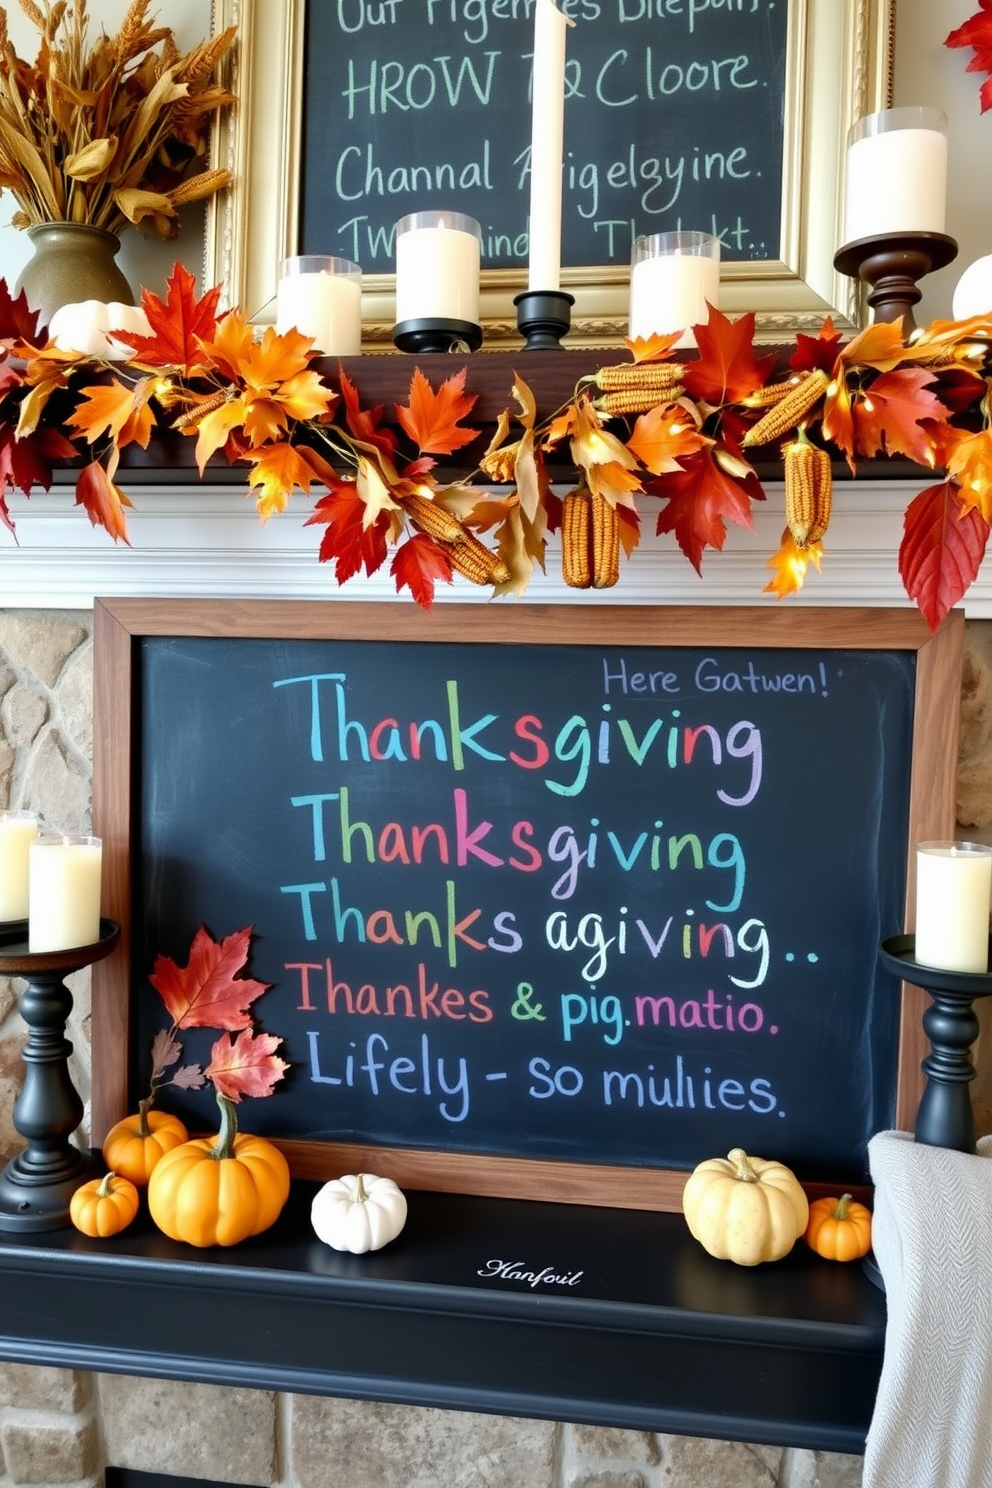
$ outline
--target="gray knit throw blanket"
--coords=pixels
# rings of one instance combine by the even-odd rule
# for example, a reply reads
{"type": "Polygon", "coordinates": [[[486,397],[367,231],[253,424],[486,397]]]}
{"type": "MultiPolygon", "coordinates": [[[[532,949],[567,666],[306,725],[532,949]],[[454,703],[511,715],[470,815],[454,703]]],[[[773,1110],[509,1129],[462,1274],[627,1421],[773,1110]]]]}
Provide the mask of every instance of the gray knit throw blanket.
{"type": "Polygon", "coordinates": [[[870,1171],[876,1188],[872,1247],[885,1284],[888,1317],[881,1378],[867,1441],[863,1488],[992,1488],[992,1137],[981,1140],[977,1157],[915,1142],[909,1133],[883,1132],[869,1143],[870,1171]]]}

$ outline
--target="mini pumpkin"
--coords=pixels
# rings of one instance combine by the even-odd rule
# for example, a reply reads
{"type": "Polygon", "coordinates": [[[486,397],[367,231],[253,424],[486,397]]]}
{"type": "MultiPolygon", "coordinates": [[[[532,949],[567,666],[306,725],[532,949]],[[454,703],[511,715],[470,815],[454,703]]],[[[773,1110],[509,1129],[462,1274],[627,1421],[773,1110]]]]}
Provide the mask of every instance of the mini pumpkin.
{"type": "Polygon", "coordinates": [[[121,330],[147,337],[151,335],[151,327],[144,309],[115,301],[105,302],[92,299],[87,301],[66,303],[53,313],[49,326],[49,336],[60,349],[112,361],[126,360],[134,355],[133,349],[115,338],[114,331],[121,330]]]}
{"type": "Polygon", "coordinates": [[[347,1175],[326,1183],[314,1197],[311,1208],[311,1221],[318,1238],[336,1250],[359,1254],[383,1248],[403,1230],[407,1215],[407,1200],[393,1179],[360,1173],[347,1175]]]}
{"type": "Polygon", "coordinates": [[[125,1117],[110,1130],[103,1144],[102,1153],[107,1166],[139,1187],[147,1186],[152,1170],[163,1154],[189,1140],[187,1129],[177,1117],[151,1108],[149,1101],[142,1101],[137,1114],[125,1117]]]}
{"type": "Polygon", "coordinates": [[[166,1152],[155,1165],[148,1184],[149,1211],[156,1226],[170,1238],[199,1247],[232,1245],[269,1228],[276,1221],[290,1193],[289,1165],[281,1151],[265,1138],[238,1134],[234,1104],[218,1094],[221,1122],[217,1138],[196,1138],[166,1152]]]}
{"type": "Polygon", "coordinates": [[[869,1209],[845,1193],[839,1199],[833,1196],[816,1199],[810,1206],[809,1220],[805,1232],[805,1241],[817,1254],[827,1259],[838,1261],[851,1261],[866,1255],[871,1248],[872,1238],[872,1217],[869,1209]]]}
{"type": "Polygon", "coordinates": [[[109,1171],[104,1177],[90,1180],[74,1191],[70,1199],[69,1213],[72,1224],[82,1233],[95,1238],[105,1238],[121,1232],[133,1221],[140,1205],[137,1187],[126,1178],[109,1171]]]}
{"type": "Polygon", "coordinates": [[[809,1211],[807,1196],[792,1171],[782,1163],[749,1156],[740,1148],[732,1150],[726,1159],[709,1159],[698,1165],[686,1183],[682,1200],[683,1210],[690,1232],[712,1256],[748,1266],[779,1259],[788,1253],[805,1230],[809,1211]]]}

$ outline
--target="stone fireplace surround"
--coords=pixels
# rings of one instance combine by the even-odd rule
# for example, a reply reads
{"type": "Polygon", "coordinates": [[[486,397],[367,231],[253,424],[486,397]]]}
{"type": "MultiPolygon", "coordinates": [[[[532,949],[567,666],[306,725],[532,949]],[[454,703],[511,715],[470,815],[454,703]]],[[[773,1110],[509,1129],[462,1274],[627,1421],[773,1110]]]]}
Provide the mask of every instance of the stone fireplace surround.
{"type": "MultiPolygon", "coordinates": [[[[244,1388],[0,1362],[0,1484],[96,1487],[108,1466],[126,1471],[119,1488],[160,1488],[141,1479],[145,1473],[272,1488],[435,1488],[819,1488],[854,1488],[862,1476],[859,1455],[613,1427],[244,1388]]],[[[68,831],[88,827],[92,739],[91,667],[92,601],[95,594],[341,597],[315,559],[313,531],[303,528],[304,509],[260,527],[240,485],[179,485],[150,477],[128,491],[138,510],[129,519],[133,548],[113,548],[102,533],[92,533],[64,489],[15,507],[21,547],[3,562],[5,609],[0,615],[0,803],[41,810],[68,831]]],[[[826,573],[812,579],[799,603],[906,604],[894,566],[902,510],[927,477],[916,481],[871,480],[839,486],[826,573]]],[[[774,603],[762,595],[764,558],[777,545],[781,506],[777,487],[769,486],[769,512],[760,514],[756,535],[732,533],[725,553],[709,555],[702,580],[661,540],[647,540],[608,601],[630,603],[774,603]]],[[[20,1146],[9,1115],[19,1081],[22,1028],[16,1010],[16,987],[0,982],[0,1157],[20,1146]]],[[[73,1074],[80,1092],[88,1093],[88,989],[84,973],[75,989],[73,1074]]],[[[530,598],[584,603],[552,577],[537,579],[530,598]]],[[[970,618],[992,616],[992,590],[983,578],[968,599],[970,618]]],[[[391,599],[391,583],[380,579],[352,587],[356,598],[391,599]]],[[[461,585],[450,597],[462,601],[477,597],[461,585]]]]}

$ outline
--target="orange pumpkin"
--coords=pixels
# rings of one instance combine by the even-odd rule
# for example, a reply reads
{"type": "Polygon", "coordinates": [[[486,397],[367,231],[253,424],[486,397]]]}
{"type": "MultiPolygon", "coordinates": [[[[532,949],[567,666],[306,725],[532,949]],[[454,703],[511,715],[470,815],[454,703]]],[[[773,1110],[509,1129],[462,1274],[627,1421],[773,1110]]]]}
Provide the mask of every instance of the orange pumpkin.
{"type": "Polygon", "coordinates": [[[147,1186],[152,1171],[163,1154],[188,1140],[188,1133],[182,1122],[174,1116],[151,1108],[150,1101],[142,1101],[137,1114],[124,1118],[111,1129],[103,1143],[102,1154],[107,1167],[141,1187],[147,1186]]]}
{"type": "Polygon", "coordinates": [[[831,1260],[850,1261],[865,1256],[871,1247],[872,1217],[868,1208],[854,1200],[849,1193],[839,1197],[825,1197],[814,1200],[810,1207],[809,1221],[805,1233],[805,1240],[818,1255],[831,1260]]]}
{"type": "Polygon", "coordinates": [[[217,1138],[192,1139],[164,1154],[153,1169],[148,1188],[149,1211],[155,1224],[170,1238],[200,1247],[233,1245],[272,1226],[289,1196],[290,1178],[287,1161],[279,1149],[264,1138],[238,1134],[234,1106],[225,1097],[218,1095],[222,1123],[217,1138]]]}
{"type": "Polygon", "coordinates": [[[138,1190],[132,1182],[110,1171],[102,1178],[91,1180],[75,1190],[70,1199],[70,1220],[81,1233],[96,1238],[105,1238],[123,1231],[134,1219],[139,1207],[138,1190]]]}

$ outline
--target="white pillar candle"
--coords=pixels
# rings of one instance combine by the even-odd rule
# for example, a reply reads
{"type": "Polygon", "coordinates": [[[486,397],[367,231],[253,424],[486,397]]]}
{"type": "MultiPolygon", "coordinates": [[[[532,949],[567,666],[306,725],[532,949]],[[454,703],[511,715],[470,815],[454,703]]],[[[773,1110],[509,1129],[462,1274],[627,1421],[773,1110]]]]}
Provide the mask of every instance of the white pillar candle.
{"type": "Polygon", "coordinates": [[[917,852],[915,959],[918,964],[959,972],[984,973],[988,970],[990,895],[992,891],[992,848],[969,842],[927,842],[919,844],[917,852]]]}
{"type": "Polygon", "coordinates": [[[566,29],[572,22],[558,10],[554,0],[536,0],[533,62],[532,67],[532,136],[531,140],[528,289],[532,291],[557,291],[560,287],[561,229],[566,29]]]}
{"type": "Polygon", "coordinates": [[[461,213],[426,211],[405,216],[396,224],[396,323],[412,320],[456,320],[475,325],[479,323],[479,290],[481,255],[481,230],[478,223],[461,213]]]}
{"type": "Polygon", "coordinates": [[[5,811],[0,813],[0,921],[12,921],[26,918],[28,914],[29,856],[29,844],[36,838],[38,830],[37,817],[25,812],[5,811]]]}
{"type": "Polygon", "coordinates": [[[853,125],[848,135],[843,242],[849,243],[868,237],[920,232],[945,233],[947,166],[946,117],[936,109],[904,107],[867,115],[853,125]]]}
{"type": "Polygon", "coordinates": [[[281,334],[293,328],[313,339],[316,350],[328,355],[358,355],[361,350],[361,271],[359,266],[347,260],[318,255],[300,255],[283,260],[277,290],[276,330],[281,334]]]}
{"type": "Polygon", "coordinates": [[[31,953],[62,950],[96,943],[100,933],[101,877],[102,843],[97,837],[41,836],[31,843],[29,851],[29,949],[31,953]]]}
{"type": "Polygon", "coordinates": [[[708,321],[707,304],[717,306],[719,293],[719,240],[710,234],[688,231],[672,231],[638,238],[633,246],[628,333],[631,339],[647,339],[656,334],[684,333],[675,344],[679,347],[693,347],[697,344],[691,327],[708,321]]]}

